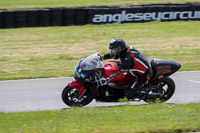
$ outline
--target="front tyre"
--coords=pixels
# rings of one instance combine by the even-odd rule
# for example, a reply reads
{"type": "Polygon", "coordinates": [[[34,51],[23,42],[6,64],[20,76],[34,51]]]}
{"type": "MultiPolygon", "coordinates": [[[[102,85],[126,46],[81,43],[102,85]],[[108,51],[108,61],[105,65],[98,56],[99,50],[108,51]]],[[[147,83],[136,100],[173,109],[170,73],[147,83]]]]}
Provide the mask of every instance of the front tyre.
{"type": "Polygon", "coordinates": [[[66,86],[63,91],[62,94],[62,99],[65,104],[69,106],[83,107],[84,106],[90,103],[93,99],[93,98],[87,91],[86,89],[80,97],[79,94],[79,90],[76,88],[72,88],[68,86],[66,86]]]}
{"type": "Polygon", "coordinates": [[[150,103],[161,103],[165,102],[170,99],[173,95],[175,91],[175,85],[174,81],[170,78],[165,78],[163,79],[158,82],[159,86],[159,87],[153,90],[147,94],[146,98],[144,100],[145,102],[150,103]],[[161,94],[158,96],[151,96],[154,94],[161,94]],[[151,97],[150,99],[148,96],[148,95],[151,97]]]}

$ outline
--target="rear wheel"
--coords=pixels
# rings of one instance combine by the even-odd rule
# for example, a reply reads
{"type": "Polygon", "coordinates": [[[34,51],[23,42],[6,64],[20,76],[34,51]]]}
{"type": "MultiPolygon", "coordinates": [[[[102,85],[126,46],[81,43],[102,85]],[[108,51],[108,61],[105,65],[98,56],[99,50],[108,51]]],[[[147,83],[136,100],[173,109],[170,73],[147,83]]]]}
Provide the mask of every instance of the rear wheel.
{"type": "Polygon", "coordinates": [[[150,103],[161,103],[166,101],[170,99],[173,95],[175,91],[175,85],[174,81],[170,78],[164,78],[166,79],[161,79],[163,80],[159,81],[158,85],[159,83],[159,87],[154,90],[150,91],[146,98],[144,100],[145,102],[150,103]],[[160,94],[158,95],[154,96],[156,95],[154,94],[160,94]],[[155,95],[153,96],[151,98],[151,95],[155,95]],[[148,96],[149,94],[149,98],[148,96]]]}
{"type": "Polygon", "coordinates": [[[72,88],[68,86],[66,86],[63,91],[62,94],[62,99],[65,104],[69,106],[83,107],[84,106],[90,103],[93,99],[93,97],[86,91],[88,90],[84,90],[84,91],[80,97],[79,94],[79,90],[76,88],[72,88]]]}

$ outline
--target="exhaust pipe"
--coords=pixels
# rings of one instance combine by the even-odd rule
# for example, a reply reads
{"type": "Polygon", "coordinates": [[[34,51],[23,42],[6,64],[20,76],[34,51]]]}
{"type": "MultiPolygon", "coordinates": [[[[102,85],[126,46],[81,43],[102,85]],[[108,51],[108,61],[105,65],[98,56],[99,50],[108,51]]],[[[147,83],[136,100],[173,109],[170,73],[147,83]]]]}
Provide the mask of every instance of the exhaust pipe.
{"type": "Polygon", "coordinates": [[[161,93],[150,93],[152,94],[148,94],[147,93],[146,98],[151,99],[153,99],[161,97],[161,93]]]}

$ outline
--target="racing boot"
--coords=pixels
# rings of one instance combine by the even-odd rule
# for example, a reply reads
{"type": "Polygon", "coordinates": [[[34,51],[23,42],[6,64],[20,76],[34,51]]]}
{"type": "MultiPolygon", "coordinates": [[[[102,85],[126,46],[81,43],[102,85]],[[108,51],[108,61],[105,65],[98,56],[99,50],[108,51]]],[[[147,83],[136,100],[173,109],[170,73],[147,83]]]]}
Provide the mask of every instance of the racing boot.
{"type": "Polygon", "coordinates": [[[142,90],[137,90],[130,88],[126,88],[124,92],[125,98],[134,100],[137,99],[144,99],[145,95],[146,95],[146,91],[142,90]]]}
{"type": "Polygon", "coordinates": [[[137,95],[137,92],[133,89],[128,87],[128,89],[127,87],[124,91],[125,98],[130,99],[136,99],[137,95]]]}
{"type": "Polygon", "coordinates": [[[144,99],[144,97],[146,94],[146,92],[142,90],[138,90],[137,93],[137,98],[140,99],[144,99]]]}

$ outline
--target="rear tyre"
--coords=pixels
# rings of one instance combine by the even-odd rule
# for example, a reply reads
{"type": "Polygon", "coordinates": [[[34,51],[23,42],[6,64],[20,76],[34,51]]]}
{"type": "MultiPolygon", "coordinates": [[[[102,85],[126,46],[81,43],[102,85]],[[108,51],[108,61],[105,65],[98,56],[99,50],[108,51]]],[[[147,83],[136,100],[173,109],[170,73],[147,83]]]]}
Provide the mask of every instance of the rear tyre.
{"type": "Polygon", "coordinates": [[[149,93],[148,95],[152,95],[156,93],[160,93],[161,95],[154,97],[148,98],[148,96],[144,99],[145,102],[150,103],[161,103],[165,102],[170,99],[173,95],[175,91],[175,85],[174,81],[170,78],[165,78],[163,79],[158,82],[159,86],[159,88],[157,88],[154,90],[150,92],[149,93]]]}
{"type": "Polygon", "coordinates": [[[62,94],[62,99],[65,104],[69,106],[82,107],[90,103],[93,99],[93,98],[87,91],[86,89],[85,92],[82,93],[85,93],[81,96],[79,96],[79,90],[76,88],[72,88],[68,86],[66,86],[63,91],[62,94]]]}

